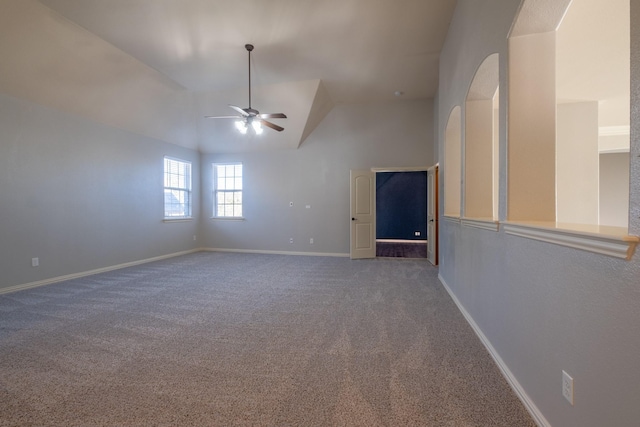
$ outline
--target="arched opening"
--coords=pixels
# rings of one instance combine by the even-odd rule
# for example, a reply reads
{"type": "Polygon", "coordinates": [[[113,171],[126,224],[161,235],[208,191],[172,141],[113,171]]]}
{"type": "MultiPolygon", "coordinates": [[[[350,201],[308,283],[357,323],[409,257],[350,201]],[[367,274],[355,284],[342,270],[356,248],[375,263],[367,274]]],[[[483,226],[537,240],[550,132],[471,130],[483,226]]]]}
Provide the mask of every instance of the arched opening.
{"type": "Polygon", "coordinates": [[[629,194],[630,19],[629,0],[578,0],[538,1],[526,0],[523,5],[509,40],[509,86],[508,191],[508,219],[512,221],[540,221],[557,223],[617,226],[626,232],[628,226],[629,194]]]}
{"type": "Polygon", "coordinates": [[[465,154],[464,195],[464,217],[494,221],[498,219],[498,186],[499,100],[499,54],[489,55],[478,68],[475,75],[466,98],[465,107],[465,139],[464,150],[465,154]]]}

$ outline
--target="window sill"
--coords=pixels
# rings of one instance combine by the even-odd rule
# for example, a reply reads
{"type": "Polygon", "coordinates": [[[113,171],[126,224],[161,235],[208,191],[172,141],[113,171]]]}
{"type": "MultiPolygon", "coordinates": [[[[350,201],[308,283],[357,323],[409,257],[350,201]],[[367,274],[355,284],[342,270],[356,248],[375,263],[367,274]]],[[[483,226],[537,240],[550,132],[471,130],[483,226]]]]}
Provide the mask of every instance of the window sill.
{"type": "Polygon", "coordinates": [[[506,234],[532,239],[606,255],[627,260],[631,259],[637,246],[640,241],[640,237],[628,235],[626,228],[592,225],[570,224],[547,222],[508,222],[502,223],[506,234]]]}
{"type": "Polygon", "coordinates": [[[182,217],[180,218],[163,218],[163,222],[171,223],[176,222],[189,222],[194,220],[194,218],[192,217],[182,217]]]}
{"type": "Polygon", "coordinates": [[[462,218],[461,221],[462,225],[464,226],[486,230],[496,232],[499,230],[499,222],[494,220],[491,218],[462,218]]]}
{"type": "Polygon", "coordinates": [[[246,220],[245,217],[210,217],[210,219],[218,221],[244,221],[246,220]]]}

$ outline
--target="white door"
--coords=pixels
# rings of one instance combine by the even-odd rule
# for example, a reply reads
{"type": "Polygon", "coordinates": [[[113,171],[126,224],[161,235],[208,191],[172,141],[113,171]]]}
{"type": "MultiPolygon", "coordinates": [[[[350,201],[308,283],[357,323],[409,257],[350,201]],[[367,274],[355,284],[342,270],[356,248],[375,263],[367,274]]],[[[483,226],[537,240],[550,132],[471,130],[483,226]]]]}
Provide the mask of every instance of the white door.
{"type": "Polygon", "coordinates": [[[436,165],[427,169],[427,237],[428,241],[427,252],[427,259],[434,265],[438,265],[438,165],[436,165]]]}
{"type": "Polygon", "coordinates": [[[350,176],[350,197],[351,201],[350,254],[351,259],[375,258],[376,254],[375,239],[375,174],[371,171],[362,171],[352,170],[350,176]]]}

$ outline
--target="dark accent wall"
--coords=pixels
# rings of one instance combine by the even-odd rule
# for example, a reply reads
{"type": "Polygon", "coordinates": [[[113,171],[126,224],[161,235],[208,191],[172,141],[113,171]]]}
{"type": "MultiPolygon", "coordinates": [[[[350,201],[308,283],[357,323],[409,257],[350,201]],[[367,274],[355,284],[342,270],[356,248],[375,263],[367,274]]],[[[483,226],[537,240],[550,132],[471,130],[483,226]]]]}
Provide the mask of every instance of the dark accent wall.
{"type": "Polygon", "coordinates": [[[376,172],[376,239],[391,239],[422,240],[427,239],[426,226],[427,193],[426,195],[427,175],[426,171],[419,171],[415,172],[376,172]],[[420,236],[414,236],[416,231],[420,231],[420,236]]]}

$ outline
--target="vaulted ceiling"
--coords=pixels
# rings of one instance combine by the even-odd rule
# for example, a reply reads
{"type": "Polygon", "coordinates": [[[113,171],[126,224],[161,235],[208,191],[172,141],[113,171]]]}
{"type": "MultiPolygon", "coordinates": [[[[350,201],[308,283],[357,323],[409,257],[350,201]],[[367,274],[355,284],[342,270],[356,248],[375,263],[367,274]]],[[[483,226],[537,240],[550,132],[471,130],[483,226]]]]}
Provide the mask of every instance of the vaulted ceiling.
{"type": "Polygon", "coordinates": [[[297,148],[334,105],[393,102],[400,100],[433,98],[437,87],[439,54],[455,7],[455,0],[5,0],[0,0],[0,92],[100,122],[204,152],[228,152],[255,149],[297,148]],[[274,121],[286,128],[282,133],[266,130],[261,136],[238,135],[231,120],[206,120],[205,115],[233,115],[227,104],[248,107],[247,42],[256,45],[252,55],[252,106],[262,112],[285,112],[289,118],[274,121]]]}

